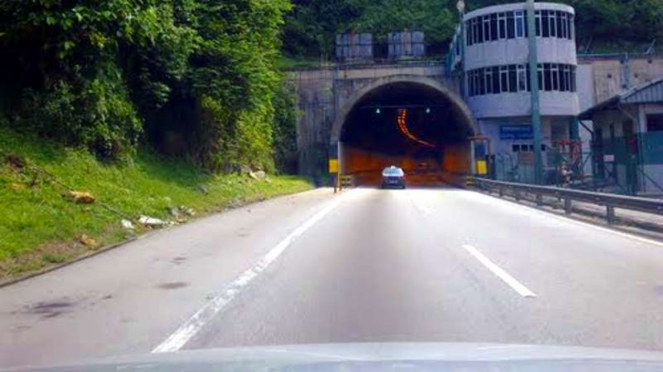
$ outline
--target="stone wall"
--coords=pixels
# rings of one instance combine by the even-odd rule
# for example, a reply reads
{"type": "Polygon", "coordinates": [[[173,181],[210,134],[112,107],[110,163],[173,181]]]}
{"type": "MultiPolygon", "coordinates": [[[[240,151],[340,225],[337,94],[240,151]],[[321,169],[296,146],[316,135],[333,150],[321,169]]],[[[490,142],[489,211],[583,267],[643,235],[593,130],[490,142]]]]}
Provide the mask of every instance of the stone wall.
{"type": "Polygon", "coordinates": [[[590,67],[593,78],[593,85],[591,101],[594,105],[606,100],[624,91],[644,83],[649,82],[663,75],[663,57],[658,56],[648,57],[644,56],[636,57],[623,56],[601,57],[589,57],[579,58],[579,64],[590,67]]]}
{"type": "Polygon", "coordinates": [[[451,91],[458,92],[459,88],[456,80],[445,76],[445,69],[442,63],[422,63],[412,65],[384,65],[346,66],[324,67],[318,70],[296,71],[288,72],[288,80],[295,88],[297,96],[297,105],[300,112],[297,129],[297,140],[299,151],[299,162],[300,172],[305,175],[319,177],[326,173],[327,163],[330,153],[336,150],[330,145],[334,142],[333,127],[339,113],[345,112],[358,100],[358,94],[377,82],[386,79],[394,77],[401,77],[415,81],[419,78],[427,78],[441,83],[451,91]]]}

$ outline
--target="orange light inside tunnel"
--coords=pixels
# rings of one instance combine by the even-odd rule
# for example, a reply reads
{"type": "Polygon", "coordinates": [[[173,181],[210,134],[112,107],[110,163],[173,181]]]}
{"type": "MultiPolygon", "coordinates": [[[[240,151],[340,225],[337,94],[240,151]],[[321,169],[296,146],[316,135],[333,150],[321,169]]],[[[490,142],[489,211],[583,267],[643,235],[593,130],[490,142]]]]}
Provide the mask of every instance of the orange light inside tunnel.
{"type": "Polygon", "coordinates": [[[400,130],[402,134],[406,136],[409,139],[422,145],[427,147],[434,148],[434,145],[418,138],[411,133],[407,126],[408,109],[399,109],[398,114],[397,122],[400,130]]]}

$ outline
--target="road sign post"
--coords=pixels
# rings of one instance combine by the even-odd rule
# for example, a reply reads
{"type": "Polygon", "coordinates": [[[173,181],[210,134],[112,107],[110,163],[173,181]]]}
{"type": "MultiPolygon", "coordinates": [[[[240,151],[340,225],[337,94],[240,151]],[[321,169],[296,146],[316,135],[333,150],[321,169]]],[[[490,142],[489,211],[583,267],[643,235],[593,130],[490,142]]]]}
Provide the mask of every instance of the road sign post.
{"type": "Polygon", "coordinates": [[[339,172],[338,159],[330,159],[329,161],[328,170],[330,174],[332,177],[332,181],[335,194],[338,190],[339,181],[339,172]]]}

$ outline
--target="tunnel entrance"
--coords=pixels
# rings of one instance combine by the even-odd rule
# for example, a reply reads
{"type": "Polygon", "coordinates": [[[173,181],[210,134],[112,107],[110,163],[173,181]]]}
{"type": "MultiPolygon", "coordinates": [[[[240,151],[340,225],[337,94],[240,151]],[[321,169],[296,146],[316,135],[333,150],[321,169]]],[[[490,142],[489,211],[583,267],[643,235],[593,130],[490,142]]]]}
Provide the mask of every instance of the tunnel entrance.
{"type": "Polygon", "coordinates": [[[379,182],[381,171],[384,167],[395,165],[403,168],[408,176],[408,182],[423,185],[439,182],[444,171],[460,173],[471,173],[471,153],[470,140],[476,133],[472,119],[459,99],[430,85],[414,82],[400,81],[382,85],[371,90],[362,95],[351,108],[346,116],[339,135],[342,173],[354,175],[358,183],[369,184],[379,182]]]}

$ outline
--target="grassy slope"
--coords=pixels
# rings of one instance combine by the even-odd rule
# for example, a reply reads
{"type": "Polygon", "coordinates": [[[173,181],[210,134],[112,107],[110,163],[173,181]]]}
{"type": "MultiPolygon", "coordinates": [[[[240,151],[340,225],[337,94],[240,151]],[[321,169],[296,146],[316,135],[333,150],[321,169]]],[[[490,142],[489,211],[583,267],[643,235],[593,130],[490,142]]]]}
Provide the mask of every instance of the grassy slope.
{"type": "MultiPolygon", "coordinates": [[[[134,159],[134,165],[108,165],[99,162],[86,151],[62,148],[0,128],[0,280],[69,260],[108,244],[120,241],[132,234],[120,226],[121,216],[105,208],[99,203],[89,205],[77,204],[63,197],[67,190],[44,175],[31,169],[14,167],[6,158],[6,154],[18,154],[29,163],[41,167],[64,184],[78,190],[91,192],[97,200],[136,219],[141,215],[169,219],[168,208],[182,205],[194,209],[198,215],[218,211],[233,205],[306,190],[312,188],[307,182],[298,178],[270,176],[268,181],[257,181],[245,176],[234,175],[210,176],[183,161],[167,161],[147,152],[140,152],[134,159]],[[83,233],[97,241],[91,246],[80,243],[83,233]],[[207,188],[207,195],[200,191],[200,186],[207,188]]],[[[139,227],[137,234],[146,231],[139,227]]]]}

